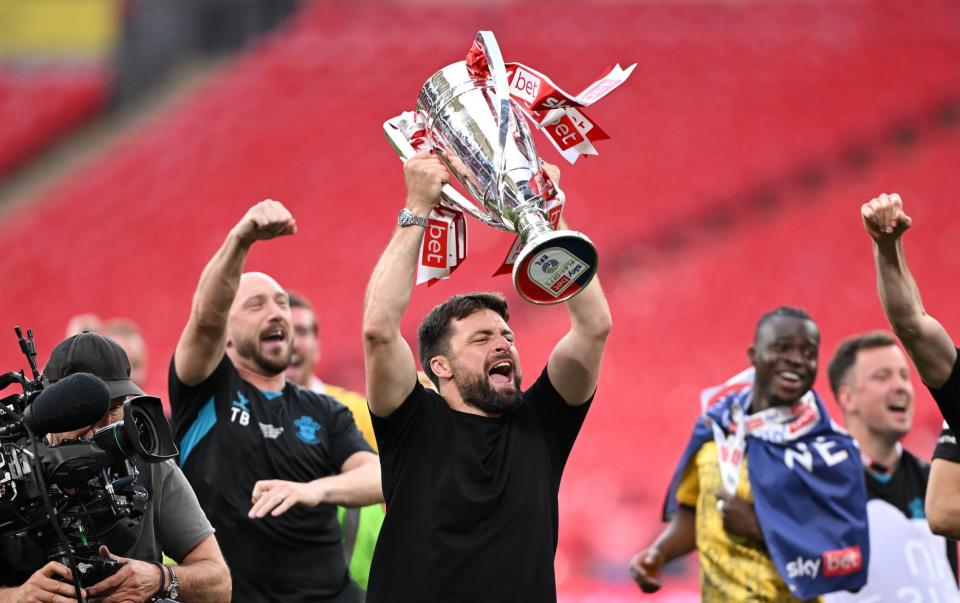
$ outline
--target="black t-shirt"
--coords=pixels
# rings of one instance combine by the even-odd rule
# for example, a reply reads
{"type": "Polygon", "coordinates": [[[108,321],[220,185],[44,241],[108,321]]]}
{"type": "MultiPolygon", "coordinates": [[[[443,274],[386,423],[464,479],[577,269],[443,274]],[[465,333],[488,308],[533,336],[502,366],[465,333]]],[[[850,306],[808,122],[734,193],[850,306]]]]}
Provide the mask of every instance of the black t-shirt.
{"type": "Polygon", "coordinates": [[[553,566],[558,534],[557,494],[564,466],[590,405],[570,407],[555,390],[544,370],[537,382],[523,394],[525,402],[515,413],[499,417],[485,417],[452,410],[441,396],[417,384],[402,405],[387,418],[373,417],[373,424],[380,450],[384,493],[388,508],[374,555],[367,595],[367,603],[422,602],[460,603],[464,602],[533,603],[557,601],[553,566]]]}
{"type": "Polygon", "coordinates": [[[349,410],[331,397],[313,393],[288,382],[281,392],[263,392],[243,380],[226,355],[213,373],[202,383],[188,387],[178,379],[172,362],[170,368],[169,385],[174,435],[180,449],[179,462],[212,525],[233,577],[233,601],[351,601],[354,597],[345,562],[335,505],[321,504],[314,508],[294,507],[278,517],[248,519],[254,482],[271,478],[303,482],[339,473],[344,461],[354,453],[371,450],[356,427],[349,410]]]}
{"type": "Polygon", "coordinates": [[[929,465],[908,451],[903,449],[899,463],[892,474],[881,478],[867,470],[866,474],[866,482],[868,499],[881,499],[891,504],[909,518],[916,519],[924,517],[924,503],[927,483],[929,476],[929,465]]]}
{"type": "MultiPolygon", "coordinates": [[[[946,421],[945,421],[940,435],[937,440],[933,456],[934,460],[939,459],[955,463],[960,463],[960,447],[955,434],[946,421]]],[[[957,556],[956,541],[948,540],[949,546],[948,551],[952,554],[951,561],[952,565],[956,570],[957,564],[957,556]]],[[[955,377],[956,372],[956,366],[951,380],[956,381],[955,377]]]]}
{"type": "MultiPolygon", "coordinates": [[[[904,449],[897,467],[892,474],[885,478],[881,478],[868,471],[866,473],[866,481],[868,500],[879,499],[891,504],[911,520],[925,520],[924,504],[929,477],[930,465],[904,449]]],[[[957,573],[957,549],[955,541],[947,539],[946,551],[951,569],[956,577],[957,573]]]]}
{"type": "Polygon", "coordinates": [[[940,435],[937,440],[933,456],[934,459],[941,459],[956,463],[960,463],[960,447],[955,434],[946,421],[945,421],[940,435]]]}
{"type": "Polygon", "coordinates": [[[960,349],[958,349],[957,358],[950,375],[947,381],[938,389],[928,388],[930,392],[937,404],[943,417],[951,428],[955,431],[960,427],[960,349]]]}

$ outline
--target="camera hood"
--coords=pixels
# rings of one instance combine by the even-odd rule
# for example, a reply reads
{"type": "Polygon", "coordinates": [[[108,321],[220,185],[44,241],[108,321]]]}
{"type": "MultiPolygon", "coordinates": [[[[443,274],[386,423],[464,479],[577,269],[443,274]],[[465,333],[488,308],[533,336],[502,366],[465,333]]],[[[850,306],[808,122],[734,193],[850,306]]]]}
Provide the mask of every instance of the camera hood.
{"type": "Polygon", "coordinates": [[[120,450],[127,456],[138,456],[148,462],[159,462],[175,457],[178,453],[169,424],[163,413],[160,399],[153,396],[137,396],[124,402],[123,420],[117,427],[115,434],[120,450]]]}

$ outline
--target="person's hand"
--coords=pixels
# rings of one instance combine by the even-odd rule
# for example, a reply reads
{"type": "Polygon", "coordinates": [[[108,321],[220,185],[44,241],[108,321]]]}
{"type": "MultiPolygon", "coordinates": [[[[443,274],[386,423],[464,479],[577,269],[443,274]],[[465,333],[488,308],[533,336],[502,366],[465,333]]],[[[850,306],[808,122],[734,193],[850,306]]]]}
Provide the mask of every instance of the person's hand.
{"type": "Polygon", "coordinates": [[[106,546],[101,546],[99,550],[101,556],[110,558],[120,563],[120,569],[114,574],[87,588],[88,596],[104,603],[140,603],[150,600],[158,591],[162,583],[162,570],[152,563],[121,557],[111,554],[106,546]]]}
{"type": "Polygon", "coordinates": [[[878,243],[898,240],[906,230],[910,228],[912,220],[903,210],[903,204],[899,194],[894,193],[890,194],[882,194],[861,206],[861,215],[864,226],[869,235],[878,243]]]}
{"type": "Polygon", "coordinates": [[[428,212],[440,201],[442,187],[450,181],[450,174],[442,160],[436,155],[422,150],[404,162],[404,173],[407,189],[407,208],[416,213],[420,210],[428,212]]]}
{"type": "Polygon", "coordinates": [[[543,170],[546,174],[554,186],[559,186],[561,176],[561,172],[558,166],[541,160],[541,165],[543,170]]]}
{"type": "Polygon", "coordinates": [[[322,480],[304,483],[281,480],[262,480],[255,483],[251,499],[253,505],[247,516],[251,518],[262,518],[269,514],[274,517],[279,516],[295,505],[314,507],[323,501],[325,493],[322,480]]]}
{"type": "Polygon", "coordinates": [[[743,499],[723,491],[714,493],[718,500],[718,507],[721,513],[724,529],[733,535],[750,538],[757,541],[763,541],[763,536],[756,515],[753,504],[743,499]]]}
{"type": "Polygon", "coordinates": [[[662,585],[658,577],[665,560],[663,553],[657,547],[651,547],[634,555],[630,562],[630,572],[633,579],[644,593],[653,593],[659,591],[662,585]]]}
{"type": "Polygon", "coordinates": [[[241,242],[248,246],[259,240],[266,240],[296,233],[297,229],[296,222],[290,213],[281,203],[269,199],[260,202],[250,208],[234,228],[234,232],[241,242]]]}
{"type": "Polygon", "coordinates": [[[28,580],[16,590],[12,599],[16,603],[71,603],[75,601],[75,589],[72,582],[72,576],[70,570],[64,564],[52,561],[32,574],[28,580]],[[58,578],[65,580],[60,582],[58,578]]]}

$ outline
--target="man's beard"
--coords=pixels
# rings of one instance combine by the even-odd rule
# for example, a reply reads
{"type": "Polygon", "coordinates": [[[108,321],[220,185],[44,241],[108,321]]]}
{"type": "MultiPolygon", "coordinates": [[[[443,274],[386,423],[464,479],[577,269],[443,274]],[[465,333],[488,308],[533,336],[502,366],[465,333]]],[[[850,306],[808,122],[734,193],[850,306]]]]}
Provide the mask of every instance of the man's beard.
{"type": "Polygon", "coordinates": [[[236,353],[241,357],[252,361],[268,375],[273,376],[284,372],[290,363],[292,353],[292,349],[288,346],[287,353],[280,358],[274,359],[265,356],[259,352],[256,340],[251,339],[235,340],[235,345],[236,353]]]}
{"type": "Polygon", "coordinates": [[[475,376],[458,371],[454,376],[454,382],[458,389],[462,400],[467,404],[486,413],[496,415],[513,413],[523,406],[525,400],[520,390],[520,375],[515,375],[514,380],[514,387],[512,391],[503,393],[499,392],[491,386],[485,375],[475,376]]]}

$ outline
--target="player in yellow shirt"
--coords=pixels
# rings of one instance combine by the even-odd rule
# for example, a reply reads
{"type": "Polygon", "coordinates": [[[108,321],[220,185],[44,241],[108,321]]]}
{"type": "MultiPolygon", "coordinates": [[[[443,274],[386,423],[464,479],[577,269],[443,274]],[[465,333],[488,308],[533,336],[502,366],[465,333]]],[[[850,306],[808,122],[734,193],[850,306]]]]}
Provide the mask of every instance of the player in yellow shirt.
{"type": "Polygon", "coordinates": [[[698,549],[700,558],[702,600],[768,603],[820,600],[819,595],[845,589],[858,590],[865,581],[869,553],[862,469],[853,439],[833,424],[822,401],[812,388],[817,369],[820,338],[817,326],[804,311],[783,306],[761,317],[748,353],[752,367],[702,395],[703,410],[671,486],[666,507],[671,512],[669,524],[648,548],[634,555],[629,568],[642,592],[656,592],[661,586],[659,575],[664,563],[698,549]]]}

